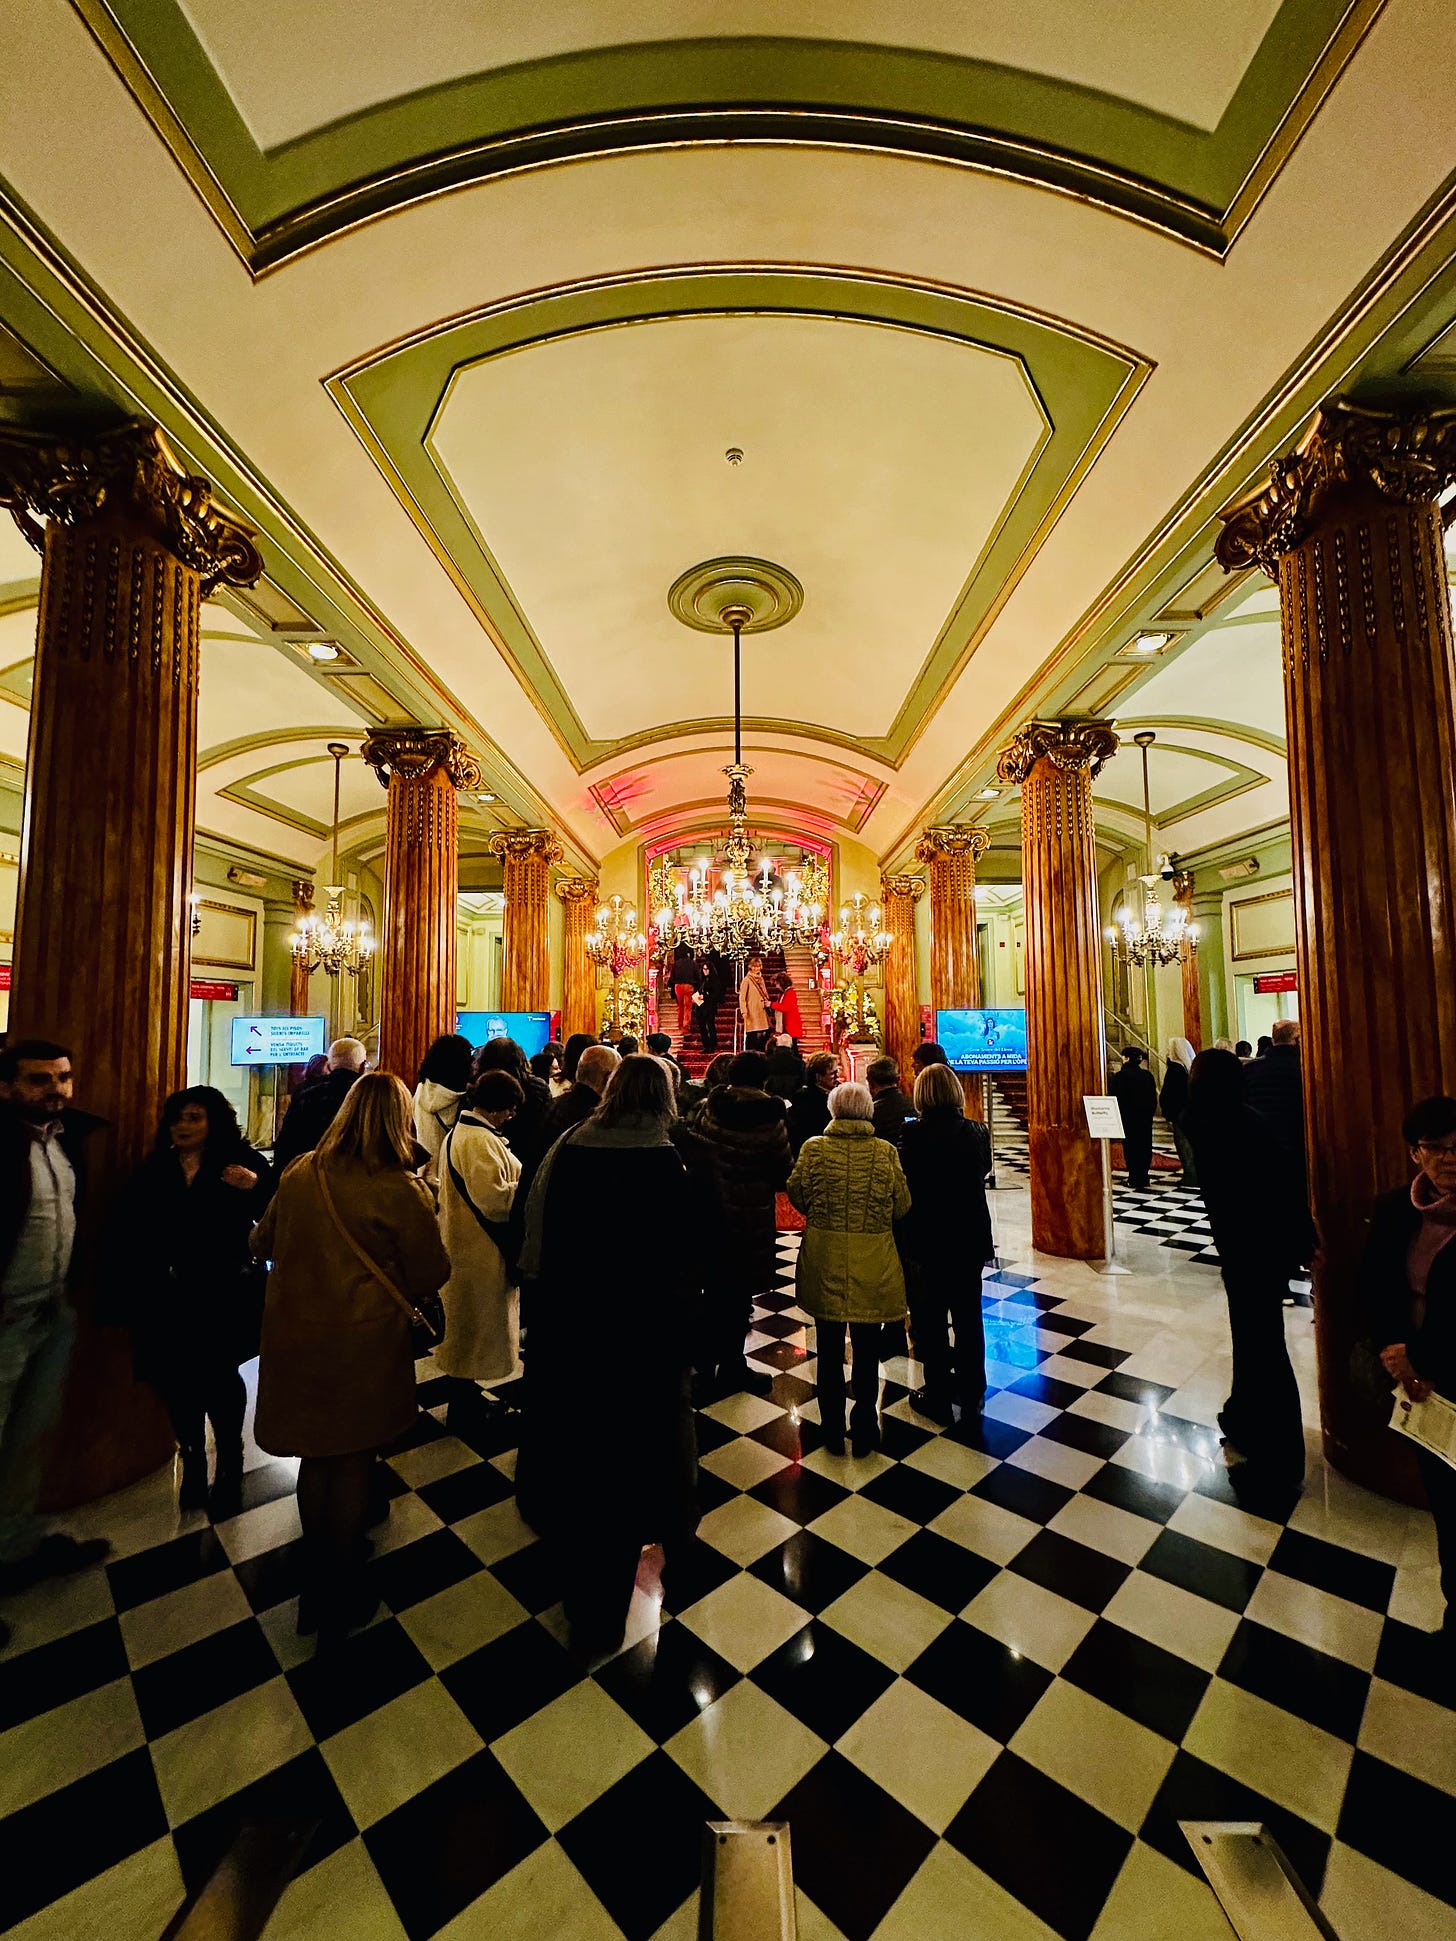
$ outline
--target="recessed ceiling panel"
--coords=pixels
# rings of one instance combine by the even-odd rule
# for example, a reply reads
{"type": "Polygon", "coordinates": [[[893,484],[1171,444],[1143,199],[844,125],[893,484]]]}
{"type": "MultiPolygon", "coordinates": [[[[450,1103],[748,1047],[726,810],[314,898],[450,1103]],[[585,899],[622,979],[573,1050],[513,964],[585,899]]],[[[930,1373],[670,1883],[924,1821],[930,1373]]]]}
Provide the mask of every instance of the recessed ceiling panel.
{"type": "Polygon", "coordinates": [[[1244,725],[1282,738],[1286,734],[1279,621],[1275,616],[1232,620],[1232,624],[1212,626],[1129,698],[1123,711],[1143,717],[1177,717],[1244,725]]]}
{"type": "Polygon", "coordinates": [[[926,334],[815,317],[744,315],[672,318],[558,339],[458,372],[435,424],[430,446],[590,737],[605,740],[730,711],[732,660],[726,645],[687,631],[667,611],[667,588],[690,565],[723,554],[760,555],[788,567],[805,585],[805,608],[784,630],[745,640],[744,709],[756,715],[821,723],[853,736],[884,736],[1048,431],[1043,413],[1018,360],[926,334]]]}

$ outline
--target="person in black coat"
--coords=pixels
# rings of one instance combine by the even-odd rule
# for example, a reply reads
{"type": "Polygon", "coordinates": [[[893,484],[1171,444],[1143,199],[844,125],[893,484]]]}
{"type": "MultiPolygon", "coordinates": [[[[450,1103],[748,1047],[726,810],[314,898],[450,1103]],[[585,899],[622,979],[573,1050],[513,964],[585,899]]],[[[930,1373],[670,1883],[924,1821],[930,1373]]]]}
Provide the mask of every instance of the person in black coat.
{"type": "Polygon", "coordinates": [[[982,1271],[995,1253],[985,1182],[993,1158],[989,1132],[983,1122],[965,1117],[963,1088],[957,1075],[944,1064],[925,1067],[914,1082],[915,1121],[904,1126],[899,1150],[912,1205],[897,1233],[905,1266],[915,1353],[924,1370],[924,1386],[911,1395],[912,1406],[932,1419],[949,1425],[957,1403],[964,1417],[979,1412],[985,1397],[985,1345],[981,1298],[982,1271]]]}
{"type": "Polygon", "coordinates": [[[696,962],[697,990],[703,1001],[693,1007],[701,1044],[705,1053],[714,1054],[718,1051],[717,1014],[727,986],[726,968],[720,955],[713,952],[700,955],[696,962]]]}
{"type": "Polygon", "coordinates": [[[714,1149],[728,1221],[714,1353],[698,1362],[702,1387],[723,1396],[741,1391],[766,1395],[773,1378],[748,1369],[743,1348],[755,1295],[775,1289],[778,1271],[776,1201],[793,1167],[783,1101],[765,1092],[766,1062],[761,1052],[745,1051],[732,1060],[729,1084],[709,1092],[695,1122],[695,1129],[714,1149]]]}
{"type": "Polygon", "coordinates": [[[1129,1187],[1135,1190],[1145,1190],[1149,1187],[1153,1139],[1153,1121],[1158,1102],[1158,1091],[1152,1075],[1143,1062],[1145,1054],[1136,1046],[1125,1051],[1123,1065],[1110,1081],[1109,1090],[1119,1103],[1124,1132],[1122,1143],[1129,1187]]]}
{"type": "Polygon", "coordinates": [[[1184,1119],[1187,1111],[1190,1070],[1196,1053],[1187,1038],[1178,1037],[1169,1040],[1163,1080],[1159,1093],[1159,1107],[1173,1137],[1182,1169],[1182,1183],[1188,1187],[1198,1187],[1196,1160],[1192,1144],[1184,1129],[1184,1119]]]}
{"type": "MultiPolygon", "coordinates": [[[[1374,1206],[1361,1274],[1366,1333],[1392,1383],[1398,1383],[1412,1403],[1424,1400],[1433,1392],[1456,1402],[1456,1244],[1456,1148],[1456,1099],[1438,1095],[1416,1105],[1403,1121],[1402,1134],[1417,1171],[1412,1182],[1381,1197],[1374,1206]]],[[[1416,1454],[1436,1530],[1442,1589],[1446,1602],[1444,1635],[1449,1643],[1456,1635],[1456,1472],[1439,1457],[1417,1446],[1416,1454]]]]}
{"type": "Polygon", "coordinates": [[[257,1354],[264,1280],[249,1251],[250,1232],[272,1197],[275,1177],[266,1160],[244,1140],[231,1102],[212,1086],[181,1089],[166,1099],[154,1149],[134,1175],[124,1205],[125,1238],[119,1253],[131,1290],[129,1305],[135,1336],[135,1374],[160,1391],[181,1453],[180,1510],[207,1507],[215,1519],[236,1515],[241,1507],[245,1389],[239,1366],[257,1354]],[[205,1430],[212,1423],[217,1475],[209,1497],[205,1430]]]}
{"type": "Polygon", "coordinates": [[[326,1076],[302,1087],[293,1095],[274,1144],[274,1167],[280,1174],[292,1160],[315,1148],[333,1122],[349,1092],[365,1067],[367,1056],[365,1045],[355,1038],[342,1038],[330,1045],[326,1076]]]}
{"type": "Polygon", "coordinates": [[[599,1107],[612,1074],[620,1061],[614,1048],[589,1042],[577,1060],[573,1081],[568,1090],[552,1101],[542,1127],[542,1147],[545,1152],[565,1133],[592,1115],[599,1107]]]}
{"type": "Polygon", "coordinates": [[[1200,1184],[1226,1291],[1233,1355],[1233,1386],[1218,1420],[1225,1439],[1246,1461],[1250,1475],[1231,1474],[1236,1487],[1297,1488],[1304,1474],[1304,1445],[1300,1399],[1286,1344],[1283,1313],[1290,1277],[1312,1250],[1307,1214],[1299,1216],[1292,1157],[1267,1121],[1246,1103],[1245,1069],[1231,1051],[1213,1049],[1199,1054],[1192,1067],[1184,1129],[1194,1148],[1200,1184]]]}
{"type": "Polygon", "coordinates": [[[805,1083],[806,1070],[803,1058],[792,1044],[780,1043],[771,1047],[765,1054],[767,1063],[766,1088],[769,1093],[789,1102],[805,1083]]]}
{"type": "Polygon", "coordinates": [[[813,1055],[805,1069],[805,1082],[793,1095],[789,1102],[788,1127],[792,1153],[796,1159],[807,1139],[823,1135],[830,1121],[828,1097],[840,1080],[839,1060],[835,1053],[826,1051],[813,1055]]]}
{"type": "Polygon", "coordinates": [[[1245,1066],[1248,1103],[1266,1119],[1289,1154],[1294,1166],[1291,1189],[1296,1205],[1306,1209],[1308,1204],[1299,1023],[1296,1019],[1280,1019],[1273,1025],[1271,1051],[1245,1066]]]}
{"type": "Polygon", "coordinates": [[[913,1099],[901,1089],[898,1066],[894,1058],[882,1057],[871,1062],[866,1069],[865,1078],[874,1102],[873,1120],[875,1135],[898,1146],[905,1124],[915,1117],[913,1099]]]}

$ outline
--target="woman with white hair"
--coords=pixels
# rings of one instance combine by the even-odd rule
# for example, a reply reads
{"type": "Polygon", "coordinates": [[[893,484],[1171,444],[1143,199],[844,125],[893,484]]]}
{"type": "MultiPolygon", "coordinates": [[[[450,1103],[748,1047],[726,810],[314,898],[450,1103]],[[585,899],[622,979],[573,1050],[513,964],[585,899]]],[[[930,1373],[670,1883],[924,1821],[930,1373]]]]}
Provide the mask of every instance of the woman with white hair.
{"type": "Polygon", "coordinates": [[[878,1447],[879,1337],[882,1324],[903,1319],[906,1303],[905,1284],[892,1226],[910,1210],[910,1195],[895,1146],[874,1136],[872,1095],[863,1083],[842,1083],[829,1096],[830,1122],[824,1134],[805,1141],[785,1191],[806,1220],[797,1266],[797,1303],[816,1320],[820,1417],[826,1452],[843,1454],[845,1430],[845,1341],[847,1328],[852,1356],[853,1413],[850,1425],[854,1455],[866,1455],[878,1447]]]}

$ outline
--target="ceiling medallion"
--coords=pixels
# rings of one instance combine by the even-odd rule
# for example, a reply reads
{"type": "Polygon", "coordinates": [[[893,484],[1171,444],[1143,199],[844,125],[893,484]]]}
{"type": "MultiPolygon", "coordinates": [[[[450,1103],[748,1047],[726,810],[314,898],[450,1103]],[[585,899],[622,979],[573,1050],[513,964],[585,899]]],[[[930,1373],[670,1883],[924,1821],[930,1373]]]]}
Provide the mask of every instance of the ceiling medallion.
{"type": "Polygon", "coordinates": [[[729,634],[737,615],[742,633],[764,632],[783,625],[801,610],[805,593],[799,580],[785,568],[762,558],[728,556],[703,562],[688,569],[675,581],[667,594],[669,609],[680,622],[698,631],[729,634]]]}

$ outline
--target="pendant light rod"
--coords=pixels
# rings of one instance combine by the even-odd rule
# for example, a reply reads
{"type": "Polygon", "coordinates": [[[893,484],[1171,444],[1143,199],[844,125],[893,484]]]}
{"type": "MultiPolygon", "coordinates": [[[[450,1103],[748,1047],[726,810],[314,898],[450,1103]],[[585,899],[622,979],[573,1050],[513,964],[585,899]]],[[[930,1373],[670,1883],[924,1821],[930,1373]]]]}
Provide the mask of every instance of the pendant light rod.
{"type": "Polygon", "coordinates": [[[341,764],[343,757],[349,753],[348,745],[340,742],[330,742],[327,749],[334,761],[335,769],[333,801],[332,854],[332,882],[337,885],[339,881],[339,847],[341,764]]]}
{"type": "Polygon", "coordinates": [[[732,622],[734,646],[734,699],[735,739],[734,758],[735,764],[741,764],[742,758],[741,733],[741,640],[742,622],[736,616],[732,622]]]}
{"type": "Polygon", "coordinates": [[[1152,846],[1149,777],[1148,750],[1156,737],[1152,730],[1143,730],[1134,737],[1141,751],[1144,806],[1146,865],[1149,872],[1153,872],[1154,862],[1152,846]]]}

